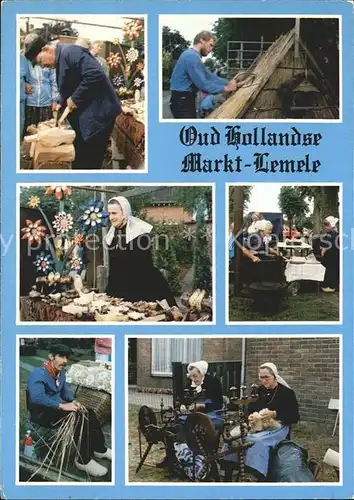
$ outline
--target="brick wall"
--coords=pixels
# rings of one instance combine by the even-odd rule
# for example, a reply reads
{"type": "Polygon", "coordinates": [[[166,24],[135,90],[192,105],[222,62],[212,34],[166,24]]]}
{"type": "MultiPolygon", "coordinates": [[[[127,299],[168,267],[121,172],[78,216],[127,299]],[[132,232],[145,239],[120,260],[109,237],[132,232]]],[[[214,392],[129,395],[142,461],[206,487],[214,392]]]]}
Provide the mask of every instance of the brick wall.
{"type": "Polygon", "coordinates": [[[203,344],[203,359],[209,362],[224,361],[240,361],[242,357],[242,339],[228,338],[221,338],[220,339],[210,338],[205,338],[203,344]]]}
{"type": "Polygon", "coordinates": [[[150,206],[145,209],[147,217],[153,220],[163,222],[161,221],[168,222],[178,222],[176,223],[184,222],[188,222],[192,221],[192,216],[181,207],[177,206],[169,206],[150,206]]]}
{"type": "Polygon", "coordinates": [[[279,373],[296,393],[300,408],[300,416],[302,421],[322,422],[333,423],[336,415],[334,411],[328,409],[329,398],[339,398],[339,376],[340,372],[339,359],[339,338],[322,338],[274,339],[268,338],[247,339],[246,356],[246,377],[247,385],[258,381],[258,367],[265,362],[272,362],[277,366],[279,373]]]}

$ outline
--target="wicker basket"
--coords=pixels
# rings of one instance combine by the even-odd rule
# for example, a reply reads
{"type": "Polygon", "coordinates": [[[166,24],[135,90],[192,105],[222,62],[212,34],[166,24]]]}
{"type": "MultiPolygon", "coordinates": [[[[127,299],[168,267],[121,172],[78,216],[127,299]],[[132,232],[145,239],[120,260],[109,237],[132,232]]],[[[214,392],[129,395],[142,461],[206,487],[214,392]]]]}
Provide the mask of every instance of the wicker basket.
{"type": "Polygon", "coordinates": [[[103,391],[94,390],[86,387],[79,386],[77,390],[75,399],[82,404],[88,408],[94,410],[95,413],[101,425],[102,425],[111,421],[111,395],[103,391]]]}

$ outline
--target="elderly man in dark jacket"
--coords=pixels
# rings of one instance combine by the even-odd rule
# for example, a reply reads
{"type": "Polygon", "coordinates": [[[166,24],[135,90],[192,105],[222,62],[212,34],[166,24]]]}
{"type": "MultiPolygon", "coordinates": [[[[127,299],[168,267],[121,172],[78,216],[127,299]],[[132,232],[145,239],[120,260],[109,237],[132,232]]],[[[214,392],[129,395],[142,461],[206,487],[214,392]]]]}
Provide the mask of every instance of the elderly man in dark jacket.
{"type": "Polygon", "coordinates": [[[70,123],[76,134],[74,145],[76,158],[71,168],[75,169],[97,169],[101,168],[106,150],[116,117],[120,114],[121,110],[119,100],[110,81],[97,61],[88,50],[80,46],[63,44],[47,45],[42,38],[38,38],[28,47],[25,56],[43,66],[56,68],[57,82],[60,98],[60,105],[69,107],[71,112],[68,117],[70,123]]]}

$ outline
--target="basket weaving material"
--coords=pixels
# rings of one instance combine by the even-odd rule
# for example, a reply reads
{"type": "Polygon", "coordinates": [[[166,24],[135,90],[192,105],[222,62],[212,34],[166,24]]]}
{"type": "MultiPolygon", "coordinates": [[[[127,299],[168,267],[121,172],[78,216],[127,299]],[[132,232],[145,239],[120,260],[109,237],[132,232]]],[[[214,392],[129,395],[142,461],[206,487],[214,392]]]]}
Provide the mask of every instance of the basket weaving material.
{"type": "Polygon", "coordinates": [[[111,395],[103,391],[94,390],[89,388],[83,387],[80,386],[76,393],[76,400],[89,409],[93,409],[101,425],[111,421],[111,395]]]}

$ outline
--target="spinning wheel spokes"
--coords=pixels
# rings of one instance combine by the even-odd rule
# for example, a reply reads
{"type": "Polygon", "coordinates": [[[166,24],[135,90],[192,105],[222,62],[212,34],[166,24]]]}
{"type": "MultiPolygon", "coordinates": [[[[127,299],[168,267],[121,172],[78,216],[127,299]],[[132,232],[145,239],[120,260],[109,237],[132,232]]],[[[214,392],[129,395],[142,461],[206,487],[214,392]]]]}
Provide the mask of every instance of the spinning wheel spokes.
{"type": "Polygon", "coordinates": [[[149,444],[156,444],[162,440],[162,434],[160,428],[157,427],[157,419],[155,414],[152,409],[147,406],[142,406],[139,411],[139,416],[138,416],[140,432],[143,434],[149,444]]]}
{"type": "Polygon", "coordinates": [[[206,456],[213,454],[217,445],[217,436],[211,420],[206,414],[196,412],[188,415],[184,428],[187,445],[195,454],[206,456]]]}

